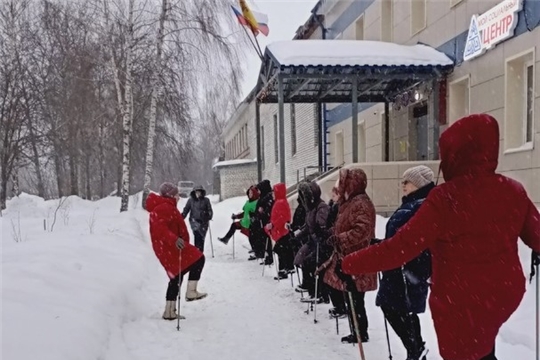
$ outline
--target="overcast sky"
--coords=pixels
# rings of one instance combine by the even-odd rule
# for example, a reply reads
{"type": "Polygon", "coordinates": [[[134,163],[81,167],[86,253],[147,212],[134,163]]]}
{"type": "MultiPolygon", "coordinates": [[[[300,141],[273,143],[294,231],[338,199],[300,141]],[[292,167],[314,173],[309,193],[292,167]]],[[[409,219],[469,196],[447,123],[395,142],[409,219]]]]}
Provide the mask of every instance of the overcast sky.
{"type": "MultiPolygon", "coordinates": [[[[309,17],[311,11],[317,2],[317,0],[252,0],[248,2],[255,11],[267,14],[269,19],[269,26],[270,32],[268,38],[261,34],[257,37],[264,53],[265,46],[271,42],[283,40],[291,40],[299,26],[303,25],[309,17]]],[[[242,100],[252,90],[256,83],[261,63],[254,50],[250,49],[249,55],[247,59],[247,69],[242,87],[242,100]]]]}

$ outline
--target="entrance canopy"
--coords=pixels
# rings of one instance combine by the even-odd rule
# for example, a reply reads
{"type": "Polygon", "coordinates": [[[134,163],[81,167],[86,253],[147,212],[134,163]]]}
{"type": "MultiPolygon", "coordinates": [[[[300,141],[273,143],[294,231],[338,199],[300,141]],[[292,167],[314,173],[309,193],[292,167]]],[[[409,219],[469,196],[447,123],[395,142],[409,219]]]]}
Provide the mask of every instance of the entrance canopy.
{"type": "Polygon", "coordinates": [[[392,101],[397,95],[422,82],[443,76],[452,71],[454,62],[444,54],[429,46],[420,44],[411,46],[377,41],[337,40],[293,40],[271,43],[266,49],[257,87],[258,100],[263,103],[278,103],[278,76],[283,78],[284,103],[351,103],[353,84],[357,82],[358,102],[378,102],[392,101]]]}
{"type": "MultiPolygon", "coordinates": [[[[351,103],[352,129],[352,162],[358,162],[358,103],[385,103],[385,157],[389,155],[389,103],[394,101],[397,96],[415,88],[421,84],[443,78],[453,70],[454,62],[443,53],[426,45],[403,45],[385,42],[352,40],[293,40],[272,43],[266,48],[256,89],[256,120],[258,175],[260,180],[262,176],[260,117],[259,104],[264,103],[278,103],[279,130],[284,128],[284,103],[351,103]]],[[[285,152],[285,136],[282,129],[279,134],[279,152],[280,182],[286,182],[285,152]]],[[[319,159],[326,155],[326,130],[319,132],[319,159]]],[[[325,126],[325,121],[319,118],[319,123],[325,126]]]]}

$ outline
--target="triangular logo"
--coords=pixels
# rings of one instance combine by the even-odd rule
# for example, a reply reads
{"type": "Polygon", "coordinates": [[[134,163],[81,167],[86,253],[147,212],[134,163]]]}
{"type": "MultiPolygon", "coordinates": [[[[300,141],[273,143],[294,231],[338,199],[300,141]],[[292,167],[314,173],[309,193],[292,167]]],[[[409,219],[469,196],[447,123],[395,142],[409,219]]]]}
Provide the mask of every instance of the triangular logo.
{"type": "Polygon", "coordinates": [[[471,21],[466,42],[463,58],[465,62],[482,54],[484,49],[482,47],[480,33],[478,29],[477,16],[473,14],[471,21]]]}

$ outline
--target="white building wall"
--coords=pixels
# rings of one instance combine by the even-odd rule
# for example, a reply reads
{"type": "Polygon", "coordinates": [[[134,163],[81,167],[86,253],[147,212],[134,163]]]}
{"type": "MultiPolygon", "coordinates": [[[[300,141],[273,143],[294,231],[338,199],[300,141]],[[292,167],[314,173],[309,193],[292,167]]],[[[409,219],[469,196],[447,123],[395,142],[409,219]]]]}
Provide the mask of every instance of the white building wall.
{"type": "MultiPolygon", "coordinates": [[[[285,151],[286,173],[286,185],[290,186],[297,183],[299,177],[303,179],[304,168],[311,166],[318,166],[318,147],[315,123],[315,104],[295,104],[296,132],[296,154],[292,154],[291,110],[291,104],[284,104],[284,118],[285,129],[278,129],[278,161],[276,162],[275,152],[274,121],[274,115],[278,114],[278,104],[261,104],[261,125],[264,129],[264,138],[263,142],[264,150],[264,159],[263,178],[268,179],[274,184],[280,182],[279,145],[279,132],[285,131],[285,151]]],[[[306,170],[308,175],[316,171],[316,169],[306,170]]]]}

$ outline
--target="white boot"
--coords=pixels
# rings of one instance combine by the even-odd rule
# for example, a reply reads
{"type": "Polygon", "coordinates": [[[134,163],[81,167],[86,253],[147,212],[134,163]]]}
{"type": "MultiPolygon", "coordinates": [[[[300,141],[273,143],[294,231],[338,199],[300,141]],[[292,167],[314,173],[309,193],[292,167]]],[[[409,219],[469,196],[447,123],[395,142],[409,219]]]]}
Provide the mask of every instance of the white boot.
{"type": "Polygon", "coordinates": [[[178,315],[176,311],[176,301],[166,301],[166,305],[165,310],[163,314],[163,319],[168,320],[174,320],[178,319],[185,320],[185,317],[181,315],[178,315]]]}
{"type": "Polygon", "coordinates": [[[190,301],[199,300],[205,298],[207,295],[207,293],[197,292],[197,287],[198,281],[189,280],[187,286],[186,297],[186,301],[190,301]]]}

